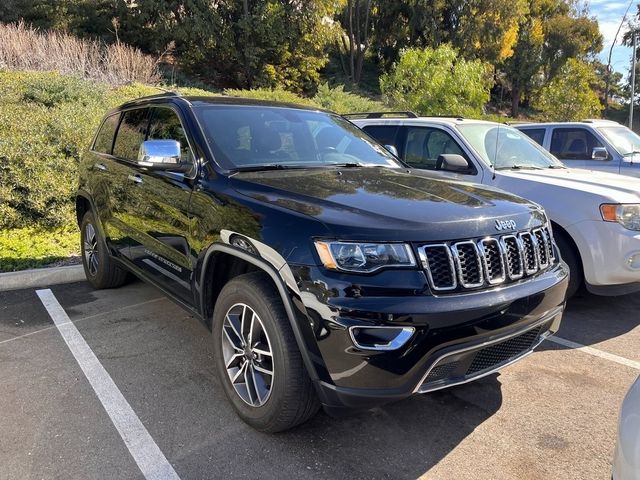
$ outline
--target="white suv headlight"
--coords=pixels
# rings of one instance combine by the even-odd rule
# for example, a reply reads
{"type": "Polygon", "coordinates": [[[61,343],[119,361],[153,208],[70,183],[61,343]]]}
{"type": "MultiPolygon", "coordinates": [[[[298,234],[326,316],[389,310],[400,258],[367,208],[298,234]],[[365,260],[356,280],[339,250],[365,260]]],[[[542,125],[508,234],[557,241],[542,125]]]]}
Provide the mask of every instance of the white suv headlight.
{"type": "Polygon", "coordinates": [[[329,269],[361,273],[369,273],[385,267],[408,267],[415,266],[416,262],[410,246],[406,244],[345,242],[335,241],[316,241],[315,246],[321,260],[325,267],[329,269]]]}
{"type": "Polygon", "coordinates": [[[629,230],[640,231],[640,204],[602,204],[600,207],[601,214],[604,221],[611,222],[616,222],[622,225],[629,230]]]}

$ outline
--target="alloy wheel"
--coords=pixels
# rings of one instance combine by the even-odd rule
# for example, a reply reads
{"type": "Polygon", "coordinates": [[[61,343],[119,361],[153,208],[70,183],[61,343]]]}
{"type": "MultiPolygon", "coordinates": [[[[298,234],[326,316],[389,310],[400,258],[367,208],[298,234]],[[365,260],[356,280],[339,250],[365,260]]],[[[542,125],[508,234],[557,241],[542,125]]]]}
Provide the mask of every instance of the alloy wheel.
{"type": "Polygon", "coordinates": [[[245,304],[240,303],[234,305],[227,311],[223,324],[222,347],[223,357],[228,376],[238,396],[247,404],[254,407],[259,407],[265,404],[270,396],[274,373],[273,355],[270,341],[261,319],[251,307],[245,304]]]}
{"type": "Polygon", "coordinates": [[[91,223],[87,223],[85,227],[84,238],[84,254],[85,262],[89,272],[92,276],[96,275],[98,271],[99,259],[98,244],[96,232],[94,227],[91,223]]]}

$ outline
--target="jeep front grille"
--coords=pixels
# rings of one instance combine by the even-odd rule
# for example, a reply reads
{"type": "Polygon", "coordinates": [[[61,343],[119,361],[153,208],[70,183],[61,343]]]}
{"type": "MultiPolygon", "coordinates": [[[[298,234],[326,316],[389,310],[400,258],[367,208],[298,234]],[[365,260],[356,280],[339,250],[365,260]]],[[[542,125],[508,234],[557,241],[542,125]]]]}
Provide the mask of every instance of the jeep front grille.
{"type": "Polygon", "coordinates": [[[495,237],[491,236],[480,239],[424,245],[418,249],[422,265],[426,272],[432,291],[441,292],[476,289],[498,285],[533,275],[550,266],[554,262],[552,238],[548,227],[542,227],[527,231],[495,237]]]}

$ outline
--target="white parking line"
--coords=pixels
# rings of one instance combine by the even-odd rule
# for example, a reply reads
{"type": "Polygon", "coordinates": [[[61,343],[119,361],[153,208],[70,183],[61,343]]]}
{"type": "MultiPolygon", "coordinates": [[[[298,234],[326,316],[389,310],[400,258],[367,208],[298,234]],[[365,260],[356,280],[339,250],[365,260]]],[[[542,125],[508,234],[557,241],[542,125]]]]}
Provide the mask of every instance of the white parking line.
{"type": "MultiPolygon", "coordinates": [[[[159,301],[166,300],[166,297],[161,297],[153,299],[147,301],[129,305],[115,309],[79,318],[72,322],[75,323],[102,316],[109,314],[113,314],[130,308],[133,308],[159,301]]],[[[0,345],[28,337],[43,332],[48,331],[56,327],[56,325],[52,325],[54,326],[45,327],[41,329],[37,330],[1,341],[0,340],[0,345]]]]}
{"type": "Polygon", "coordinates": [[[36,290],[36,292],[85,375],[135,461],[146,479],[151,480],[180,480],[177,474],[107,372],[99,361],[57,300],[53,293],[50,289],[36,290]]]}
{"type": "Polygon", "coordinates": [[[577,350],[598,357],[629,367],[640,370],[640,362],[635,361],[591,347],[559,337],[555,336],[551,336],[546,339],[547,340],[563,346],[577,350]]]}

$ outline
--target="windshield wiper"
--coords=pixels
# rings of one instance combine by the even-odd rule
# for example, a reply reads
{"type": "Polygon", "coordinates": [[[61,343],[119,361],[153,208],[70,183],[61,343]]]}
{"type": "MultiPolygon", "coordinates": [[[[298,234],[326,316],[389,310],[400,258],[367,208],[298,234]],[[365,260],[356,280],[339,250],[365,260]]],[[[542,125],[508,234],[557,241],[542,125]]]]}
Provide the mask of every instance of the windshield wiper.
{"type": "Polygon", "coordinates": [[[364,167],[364,165],[359,163],[353,162],[347,162],[345,163],[331,163],[327,165],[334,167],[347,168],[357,168],[364,167]]]}
{"type": "Polygon", "coordinates": [[[542,168],[537,166],[527,165],[521,165],[517,164],[515,165],[499,167],[494,167],[494,169],[499,170],[505,170],[509,169],[514,170],[528,169],[541,170],[542,168]]]}
{"type": "Polygon", "coordinates": [[[636,150],[622,154],[623,157],[629,156],[631,155],[640,154],[640,151],[636,150]]]}
{"type": "Polygon", "coordinates": [[[312,167],[300,165],[272,164],[262,164],[260,165],[250,165],[237,167],[231,170],[241,172],[265,171],[272,170],[298,169],[310,168],[312,167]]]}
{"type": "Polygon", "coordinates": [[[566,169],[567,167],[560,165],[550,165],[546,168],[553,169],[566,169]]]}

